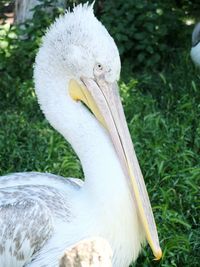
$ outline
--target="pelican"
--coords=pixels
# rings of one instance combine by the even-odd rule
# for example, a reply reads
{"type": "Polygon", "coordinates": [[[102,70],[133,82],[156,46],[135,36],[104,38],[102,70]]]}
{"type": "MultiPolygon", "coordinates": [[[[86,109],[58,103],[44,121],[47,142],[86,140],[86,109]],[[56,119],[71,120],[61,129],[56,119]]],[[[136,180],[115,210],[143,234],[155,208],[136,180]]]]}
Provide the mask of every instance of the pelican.
{"type": "Polygon", "coordinates": [[[198,66],[200,66],[200,23],[197,23],[193,31],[192,36],[192,44],[191,53],[191,57],[194,63],[198,66]]]}
{"type": "Polygon", "coordinates": [[[147,192],[128,129],[118,91],[117,83],[120,73],[120,57],[114,41],[105,28],[95,17],[93,11],[93,5],[86,4],[79,5],[56,20],[46,33],[36,58],[34,70],[35,89],[39,104],[45,116],[52,126],[70,143],[80,159],[84,173],[84,184],[80,179],[62,177],[46,173],[15,173],[0,178],[0,259],[1,267],[20,267],[24,266],[33,267],[53,267],[58,266],[59,260],[67,248],[83,239],[98,236],[108,241],[113,253],[112,262],[114,267],[126,267],[137,258],[143,244],[147,240],[156,259],[160,259],[162,254],[152,211],[147,192]]]}

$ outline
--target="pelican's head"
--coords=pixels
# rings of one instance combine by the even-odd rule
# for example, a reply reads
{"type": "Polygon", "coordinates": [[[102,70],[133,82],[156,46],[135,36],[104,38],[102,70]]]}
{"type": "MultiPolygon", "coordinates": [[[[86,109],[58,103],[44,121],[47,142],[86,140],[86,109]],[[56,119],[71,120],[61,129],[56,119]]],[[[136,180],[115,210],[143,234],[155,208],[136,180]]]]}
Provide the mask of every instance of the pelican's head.
{"type": "Polygon", "coordinates": [[[51,58],[51,63],[54,62],[60,67],[59,71],[64,71],[65,75],[71,78],[74,77],[74,79],[79,80],[82,76],[87,77],[94,78],[94,71],[103,68],[105,75],[105,79],[110,82],[119,79],[121,64],[118,50],[113,39],[109,34],[104,26],[98,21],[94,15],[92,5],[85,4],[74,7],[73,12],[69,12],[57,19],[55,23],[50,28],[43,39],[43,46],[50,51],[49,57],[51,58]]]}
{"type": "Polygon", "coordinates": [[[95,120],[104,127],[112,142],[120,161],[131,192],[133,196],[133,201],[136,201],[137,210],[145,231],[147,239],[157,260],[161,257],[162,253],[160,248],[155,224],[147,192],[130,136],[124,114],[118,91],[117,83],[120,73],[120,60],[118,50],[113,39],[102,24],[96,19],[93,13],[93,6],[86,4],[75,7],[72,12],[68,12],[57,20],[50,28],[43,40],[43,44],[39,51],[36,59],[35,72],[35,76],[36,92],[43,111],[53,126],[62,133],[66,130],[70,132],[74,127],[75,123],[78,127],[75,128],[74,135],[80,134],[84,127],[87,127],[87,122],[80,119],[91,115],[85,107],[85,105],[90,109],[96,118],[95,120]],[[67,121],[66,125],[62,122],[67,121]]]}
{"type": "Polygon", "coordinates": [[[192,34],[192,42],[191,57],[193,61],[196,65],[200,66],[200,23],[197,23],[195,27],[192,34]]]}

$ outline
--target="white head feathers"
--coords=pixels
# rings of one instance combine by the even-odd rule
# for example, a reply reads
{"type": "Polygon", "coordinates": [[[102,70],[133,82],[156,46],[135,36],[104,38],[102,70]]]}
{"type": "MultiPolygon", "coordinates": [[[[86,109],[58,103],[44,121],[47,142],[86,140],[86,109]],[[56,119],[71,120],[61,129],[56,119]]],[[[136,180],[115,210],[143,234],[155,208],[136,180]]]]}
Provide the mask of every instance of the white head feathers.
{"type": "Polygon", "coordinates": [[[93,77],[93,68],[96,63],[100,63],[107,72],[107,77],[108,81],[118,80],[120,73],[120,60],[118,50],[113,39],[102,24],[95,17],[93,11],[93,5],[88,5],[87,3],[83,5],[81,4],[75,7],[72,12],[67,11],[65,15],[58,18],[55,22],[49,29],[43,39],[43,46],[40,50],[45,50],[49,58],[49,64],[51,64],[55,61],[56,66],[68,76],[78,79],[82,76],[93,77]]]}

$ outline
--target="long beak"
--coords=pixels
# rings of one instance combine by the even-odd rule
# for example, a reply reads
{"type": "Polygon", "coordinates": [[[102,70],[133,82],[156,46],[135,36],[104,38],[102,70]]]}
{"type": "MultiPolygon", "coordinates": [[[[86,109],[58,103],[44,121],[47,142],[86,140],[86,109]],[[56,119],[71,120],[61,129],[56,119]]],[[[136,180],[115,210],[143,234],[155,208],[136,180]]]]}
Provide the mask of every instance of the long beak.
{"type": "Polygon", "coordinates": [[[84,86],[78,84],[75,80],[71,80],[69,88],[71,97],[75,100],[81,100],[86,104],[101,123],[108,131],[121,163],[124,173],[127,178],[133,197],[137,204],[138,212],[146,234],[146,237],[156,259],[159,260],[162,256],[162,252],[159,243],[157,231],[147,191],[138,161],[135,152],[130,135],[126,121],[118,90],[117,83],[110,84],[106,82],[103,76],[95,80],[87,78],[81,78],[84,86]]]}

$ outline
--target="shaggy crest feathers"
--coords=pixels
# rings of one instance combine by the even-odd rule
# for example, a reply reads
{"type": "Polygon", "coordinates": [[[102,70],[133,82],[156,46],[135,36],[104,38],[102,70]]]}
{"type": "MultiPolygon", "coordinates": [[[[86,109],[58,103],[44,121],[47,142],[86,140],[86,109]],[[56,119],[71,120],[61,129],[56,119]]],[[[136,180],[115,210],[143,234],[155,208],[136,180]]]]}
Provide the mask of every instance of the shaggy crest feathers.
{"type": "Polygon", "coordinates": [[[89,2],[83,3],[85,4],[80,3],[79,5],[74,5],[72,12],[71,12],[70,7],[67,11],[66,9],[66,13],[71,13],[71,14],[76,13],[78,16],[79,12],[81,14],[84,12],[88,12],[93,14],[94,16],[94,11],[93,9],[95,1],[93,1],[90,5],[89,2]]]}
{"type": "Polygon", "coordinates": [[[76,78],[80,78],[80,74],[90,77],[93,75],[93,70],[95,63],[100,63],[108,70],[109,74],[107,75],[108,81],[113,81],[119,79],[121,64],[118,50],[113,39],[107,31],[100,21],[98,21],[94,15],[93,5],[85,4],[74,7],[72,12],[67,11],[65,14],[60,16],[47,31],[43,39],[43,45],[51,58],[50,63],[57,59],[56,65],[63,69],[65,73],[69,72],[70,76],[74,76],[76,78]],[[88,66],[86,71],[85,64],[88,66]],[[87,73],[83,72],[87,71],[87,73]]]}
{"type": "Polygon", "coordinates": [[[82,21],[85,25],[85,21],[90,20],[95,18],[94,13],[93,7],[94,3],[90,5],[89,4],[88,2],[84,4],[80,4],[76,6],[74,6],[72,12],[70,9],[66,10],[66,11],[64,15],[60,15],[55,21],[49,28],[47,31],[47,32],[51,30],[55,27],[57,28],[60,27],[65,24],[66,20],[67,19],[72,21],[72,23],[80,24],[82,21]]]}

